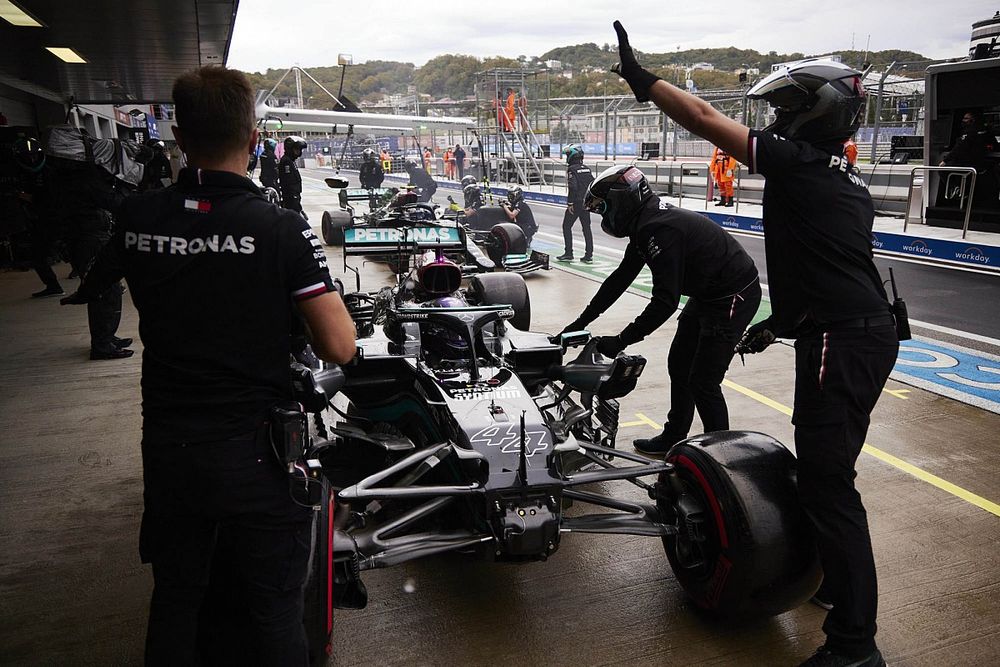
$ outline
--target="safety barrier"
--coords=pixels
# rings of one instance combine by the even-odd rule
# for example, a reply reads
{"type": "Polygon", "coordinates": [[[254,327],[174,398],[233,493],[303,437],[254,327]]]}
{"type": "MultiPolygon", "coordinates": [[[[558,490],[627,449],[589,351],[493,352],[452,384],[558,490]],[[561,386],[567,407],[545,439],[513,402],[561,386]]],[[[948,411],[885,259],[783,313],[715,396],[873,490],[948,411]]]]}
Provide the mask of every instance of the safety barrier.
{"type": "MultiPolygon", "coordinates": [[[[965,213],[962,231],[962,239],[966,239],[971,213],[973,196],[975,189],[977,170],[972,167],[946,166],[936,166],[922,165],[911,168],[907,200],[907,211],[909,211],[912,203],[914,189],[915,173],[920,172],[951,172],[945,183],[946,192],[950,190],[952,178],[960,174],[959,190],[961,194],[959,209],[965,208],[965,213]],[[971,173],[972,178],[967,198],[965,192],[966,180],[971,173]]],[[[925,216],[924,195],[925,189],[921,187],[920,224],[924,224],[925,216]]],[[[903,230],[905,233],[909,220],[909,214],[904,219],[903,230]]]]}

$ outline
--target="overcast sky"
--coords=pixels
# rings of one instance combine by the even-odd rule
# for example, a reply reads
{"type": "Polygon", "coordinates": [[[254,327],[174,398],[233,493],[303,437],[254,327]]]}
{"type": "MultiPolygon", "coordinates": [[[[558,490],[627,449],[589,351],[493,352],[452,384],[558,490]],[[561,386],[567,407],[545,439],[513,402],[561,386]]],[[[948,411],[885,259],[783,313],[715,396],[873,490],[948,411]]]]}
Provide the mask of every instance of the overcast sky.
{"type": "Polygon", "coordinates": [[[352,53],[355,62],[382,60],[410,62],[420,66],[434,56],[451,53],[484,57],[496,55],[511,57],[540,55],[552,48],[588,42],[616,44],[612,20],[622,20],[636,49],[648,52],[732,46],[765,52],[819,54],[854,48],[863,50],[870,33],[870,50],[906,49],[937,59],[967,55],[972,22],[992,17],[1000,5],[996,0],[969,0],[930,2],[923,0],[755,0],[751,2],[702,2],[659,0],[548,2],[533,0],[503,0],[499,2],[449,2],[445,0],[411,0],[404,2],[361,0],[240,0],[228,65],[251,72],[280,67],[336,65],[337,53],[352,53]]]}

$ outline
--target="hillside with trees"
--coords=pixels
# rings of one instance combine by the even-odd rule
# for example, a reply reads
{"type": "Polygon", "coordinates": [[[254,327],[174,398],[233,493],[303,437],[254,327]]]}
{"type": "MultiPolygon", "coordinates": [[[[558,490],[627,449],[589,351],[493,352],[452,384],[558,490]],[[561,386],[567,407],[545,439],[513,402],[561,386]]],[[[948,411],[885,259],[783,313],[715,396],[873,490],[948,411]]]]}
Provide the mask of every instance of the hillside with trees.
{"type": "MultiPolygon", "coordinates": [[[[555,60],[562,64],[562,72],[572,72],[572,79],[551,73],[546,82],[548,97],[597,96],[627,94],[625,83],[607,70],[617,61],[617,48],[609,44],[586,43],[555,48],[535,57],[521,56],[516,59],[497,57],[480,58],[468,55],[446,54],[435,57],[419,68],[411,63],[388,61],[370,61],[343,68],[336,66],[308,68],[309,73],[335,94],[344,75],[343,93],[357,102],[376,102],[388,95],[405,95],[413,89],[434,99],[447,98],[459,100],[471,97],[477,72],[496,67],[543,69],[545,62],[555,60]]],[[[773,64],[807,57],[801,53],[780,54],[775,52],[761,53],[754,50],[727,47],[721,48],[680,50],[666,53],[639,53],[640,62],[666,80],[679,85],[689,76],[700,89],[736,88],[739,84],[737,71],[754,67],[763,73],[768,72],[773,64]],[[687,68],[695,63],[706,63],[714,66],[714,70],[697,69],[690,73],[687,68]]],[[[919,63],[896,73],[911,76],[922,76],[925,57],[912,51],[890,50],[867,53],[848,50],[839,52],[845,63],[860,68],[865,61],[879,70],[891,62],[919,63]]],[[[303,76],[303,95],[309,108],[329,108],[333,101],[314,84],[303,76]]],[[[247,73],[257,89],[271,89],[285,71],[271,69],[261,73],[247,73]]],[[[295,97],[294,77],[288,75],[274,93],[280,97],[295,97]]]]}

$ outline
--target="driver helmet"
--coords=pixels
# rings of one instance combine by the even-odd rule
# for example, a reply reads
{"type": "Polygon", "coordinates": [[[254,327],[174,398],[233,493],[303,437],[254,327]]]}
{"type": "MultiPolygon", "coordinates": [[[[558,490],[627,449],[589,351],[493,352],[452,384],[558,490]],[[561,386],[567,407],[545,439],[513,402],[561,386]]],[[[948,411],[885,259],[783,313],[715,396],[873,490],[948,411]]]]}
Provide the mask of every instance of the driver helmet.
{"type": "Polygon", "coordinates": [[[577,162],[582,162],[584,158],[584,152],[582,147],[578,144],[569,144],[562,149],[562,153],[566,156],[566,160],[569,165],[577,162]]]}
{"type": "Polygon", "coordinates": [[[293,157],[297,157],[301,156],[307,145],[306,141],[302,138],[296,135],[292,135],[284,139],[284,148],[286,153],[290,153],[293,157]]]}
{"type": "Polygon", "coordinates": [[[277,141],[272,138],[266,138],[263,143],[264,151],[269,153],[273,153],[276,149],[277,145],[277,141]]]}
{"type": "Polygon", "coordinates": [[[467,185],[474,185],[477,183],[477,179],[471,175],[465,175],[460,182],[464,189],[467,185]]]}
{"type": "Polygon", "coordinates": [[[370,148],[365,148],[362,153],[362,157],[365,162],[371,162],[375,161],[376,157],[375,151],[370,148]]]}
{"type": "MultiPolygon", "coordinates": [[[[421,337],[427,350],[442,359],[465,359],[468,355],[468,343],[459,333],[436,323],[421,324],[421,337]]],[[[438,308],[448,308],[463,307],[467,305],[463,299],[456,297],[450,296],[439,298],[424,305],[425,307],[438,308]]]]}
{"type": "Polygon", "coordinates": [[[775,120],[763,130],[788,139],[805,141],[814,144],[843,141],[855,134],[860,126],[864,114],[866,99],[861,73],[846,65],[829,60],[816,59],[801,62],[779,69],[750,88],[747,93],[748,98],[766,100],[775,110],[775,120]]]}
{"type": "Polygon", "coordinates": [[[622,238],[628,236],[639,213],[646,202],[654,195],[642,171],[632,165],[611,167],[599,174],[589,187],[585,199],[584,204],[587,209],[602,216],[601,229],[613,237],[622,238]]]}
{"type": "Polygon", "coordinates": [[[516,206],[524,202],[524,197],[523,190],[519,187],[514,187],[508,191],[507,196],[507,200],[512,206],[516,206]]]}
{"type": "Polygon", "coordinates": [[[45,153],[39,140],[28,137],[21,137],[16,140],[12,146],[14,158],[19,167],[33,173],[39,171],[44,167],[46,159],[45,153]]]}

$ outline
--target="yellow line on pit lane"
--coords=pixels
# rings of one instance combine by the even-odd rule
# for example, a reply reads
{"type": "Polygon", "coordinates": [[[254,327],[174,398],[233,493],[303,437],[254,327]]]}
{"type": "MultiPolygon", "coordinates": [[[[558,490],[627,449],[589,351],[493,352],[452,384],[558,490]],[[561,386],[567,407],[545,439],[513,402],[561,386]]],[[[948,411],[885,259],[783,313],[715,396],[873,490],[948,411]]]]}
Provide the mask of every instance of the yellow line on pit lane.
{"type": "MultiPolygon", "coordinates": [[[[898,469],[938,488],[954,496],[995,515],[1000,517],[1000,505],[975,494],[892,455],[866,443],[862,451],[898,469]]],[[[757,392],[726,379],[722,384],[741,393],[788,416],[792,416],[792,409],[757,392]]]]}

